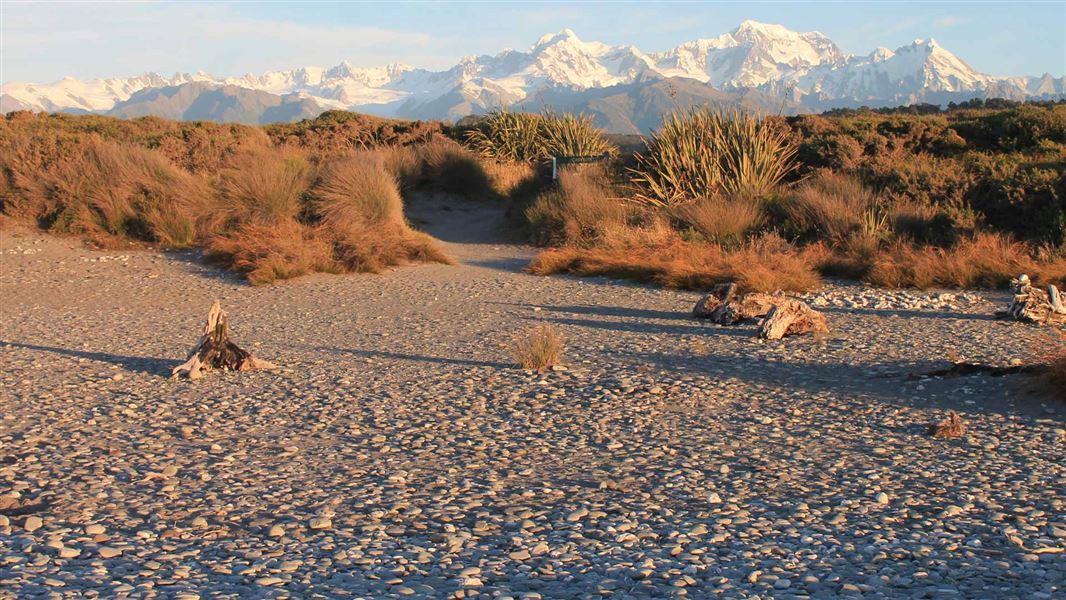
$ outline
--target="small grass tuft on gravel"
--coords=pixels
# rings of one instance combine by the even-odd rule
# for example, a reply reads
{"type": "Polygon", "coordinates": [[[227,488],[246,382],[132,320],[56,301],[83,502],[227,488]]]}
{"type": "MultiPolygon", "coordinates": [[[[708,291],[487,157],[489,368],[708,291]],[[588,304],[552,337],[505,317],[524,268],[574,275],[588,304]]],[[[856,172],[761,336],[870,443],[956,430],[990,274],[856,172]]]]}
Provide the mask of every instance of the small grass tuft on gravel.
{"type": "Polygon", "coordinates": [[[511,345],[511,350],[514,360],[524,369],[543,371],[560,364],[564,348],[563,339],[553,325],[543,324],[534,328],[518,338],[511,345]]]}

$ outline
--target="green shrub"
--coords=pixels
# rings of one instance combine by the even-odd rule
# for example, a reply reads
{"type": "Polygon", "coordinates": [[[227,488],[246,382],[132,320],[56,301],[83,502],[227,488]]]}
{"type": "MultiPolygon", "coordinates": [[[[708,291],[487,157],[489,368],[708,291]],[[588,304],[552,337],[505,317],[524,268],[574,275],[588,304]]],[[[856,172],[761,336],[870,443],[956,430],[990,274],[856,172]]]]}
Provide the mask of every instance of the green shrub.
{"type": "Polygon", "coordinates": [[[707,108],[698,108],[683,112],[674,113],[664,119],[662,127],[650,137],[647,152],[637,155],[637,166],[629,170],[636,200],[651,206],[669,207],[717,195],[758,197],[768,194],[793,170],[796,149],[785,130],[768,121],[749,114],[717,111],[707,108]]]}
{"type": "Polygon", "coordinates": [[[546,159],[555,156],[589,156],[612,155],[616,153],[616,149],[593,124],[591,117],[583,115],[546,113],[542,115],[512,112],[504,109],[492,112],[478,122],[465,136],[466,144],[483,157],[496,160],[528,162],[546,159]]]}

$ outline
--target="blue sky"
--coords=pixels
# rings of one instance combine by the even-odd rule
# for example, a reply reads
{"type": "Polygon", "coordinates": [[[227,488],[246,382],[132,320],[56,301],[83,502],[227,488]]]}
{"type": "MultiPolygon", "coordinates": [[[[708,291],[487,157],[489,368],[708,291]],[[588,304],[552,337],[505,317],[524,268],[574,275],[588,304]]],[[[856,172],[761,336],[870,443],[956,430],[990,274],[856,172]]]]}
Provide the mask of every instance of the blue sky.
{"type": "Polygon", "coordinates": [[[402,62],[425,68],[447,68],[463,55],[495,53],[506,47],[526,49],[545,33],[571,27],[583,40],[596,40],[611,44],[631,44],[649,52],[666,50],[680,43],[729,31],[746,18],[781,24],[798,31],[820,30],[848,53],[866,54],[879,45],[895,48],[918,38],[932,37],[980,71],[997,75],[1066,75],[1066,1],[1036,2],[719,2],[688,3],[564,2],[396,3],[354,2],[236,2],[104,3],[20,2],[5,0],[0,4],[0,81],[50,82],[67,75],[82,78],[131,75],[143,72],[205,71],[224,76],[313,65],[332,66],[344,60],[363,67],[402,62]]]}

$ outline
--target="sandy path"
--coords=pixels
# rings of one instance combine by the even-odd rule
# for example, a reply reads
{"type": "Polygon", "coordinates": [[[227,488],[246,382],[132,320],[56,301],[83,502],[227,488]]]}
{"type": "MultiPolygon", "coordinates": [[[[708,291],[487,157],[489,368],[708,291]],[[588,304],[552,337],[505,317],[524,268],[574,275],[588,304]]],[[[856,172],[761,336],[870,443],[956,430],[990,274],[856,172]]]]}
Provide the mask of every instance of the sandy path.
{"type": "Polygon", "coordinates": [[[412,213],[461,263],[407,267],[379,276],[315,276],[259,289],[198,263],[194,254],[92,252],[73,242],[5,230],[2,239],[0,354],[0,493],[31,507],[0,520],[0,598],[51,593],[179,597],[378,596],[475,597],[708,596],[1054,597],[1066,578],[1064,409],[1022,390],[1018,378],[911,381],[907,373],[945,365],[948,354],[1006,364],[1042,332],[987,318],[1004,295],[982,292],[947,309],[936,294],[877,294],[880,309],[859,286],[831,286],[825,293],[833,337],[761,344],[750,327],[718,328],[686,317],[697,295],[599,279],[545,278],[518,273],[534,250],[497,238],[499,211],[457,204],[451,210],[416,206],[412,213]],[[196,384],[164,377],[191,343],[214,297],[232,314],[236,338],[285,368],[277,374],[218,375],[196,384]],[[540,376],[512,368],[504,346],[519,330],[546,320],[568,337],[568,371],[540,376]],[[972,428],[964,442],[933,441],[922,431],[947,408],[959,409],[972,428]],[[28,532],[26,515],[42,517],[42,527],[28,532]],[[315,517],[331,520],[323,530],[308,527],[315,517]]]}

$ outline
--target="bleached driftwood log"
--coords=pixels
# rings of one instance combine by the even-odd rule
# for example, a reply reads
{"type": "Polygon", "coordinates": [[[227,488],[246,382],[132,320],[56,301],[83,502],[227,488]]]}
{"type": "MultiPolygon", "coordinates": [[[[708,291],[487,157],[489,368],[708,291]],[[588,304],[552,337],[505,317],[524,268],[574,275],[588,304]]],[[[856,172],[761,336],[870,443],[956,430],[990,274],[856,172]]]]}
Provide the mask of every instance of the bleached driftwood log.
{"type": "Polygon", "coordinates": [[[828,327],[824,315],[816,311],[800,300],[789,298],[776,300],[763,320],[758,331],[759,337],[773,340],[780,339],[788,335],[795,335],[807,333],[828,333],[828,327]]]}
{"type": "Polygon", "coordinates": [[[806,333],[824,333],[828,331],[825,317],[800,300],[780,294],[750,293],[737,297],[735,283],[715,285],[711,291],[697,302],[693,309],[693,316],[697,318],[705,318],[722,325],[732,325],[765,317],[760,327],[759,336],[769,339],[779,339],[785,336],[806,333]]]}
{"type": "Polygon", "coordinates": [[[959,416],[955,411],[950,411],[946,419],[937,423],[931,424],[928,429],[928,434],[935,438],[948,439],[958,439],[964,436],[966,431],[966,427],[959,416]]]}
{"type": "Polygon", "coordinates": [[[172,370],[172,377],[176,378],[184,371],[190,379],[199,379],[205,372],[215,369],[240,371],[274,369],[276,365],[255,357],[249,352],[239,347],[229,339],[229,325],[227,313],[221,309],[220,303],[217,299],[211,307],[202,337],[189,353],[187,361],[172,370]]]}
{"type": "Polygon", "coordinates": [[[737,287],[735,283],[716,284],[710,292],[698,300],[693,309],[692,313],[695,318],[709,319],[714,318],[715,312],[733,299],[737,287]]]}
{"type": "Polygon", "coordinates": [[[766,315],[775,303],[788,299],[780,294],[751,293],[736,297],[736,283],[728,283],[715,285],[710,292],[698,301],[693,309],[693,316],[697,318],[705,318],[722,325],[731,325],[760,318],[766,315]]]}
{"type": "Polygon", "coordinates": [[[1023,274],[1011,281],[1014,296],[1006,311],[997,314],[999,316],[1025,322],[1041,324],[1049,324],[1066,323],[1066,308],[1062,295],[1055,285],[1048,285],[1045,290],[1032,286],[1028,276],[1023,274]]]}

